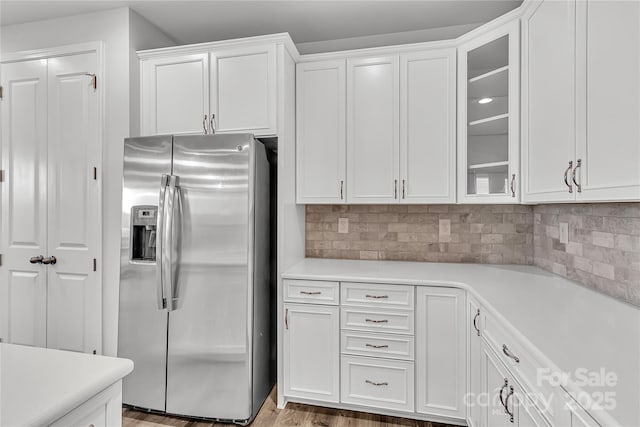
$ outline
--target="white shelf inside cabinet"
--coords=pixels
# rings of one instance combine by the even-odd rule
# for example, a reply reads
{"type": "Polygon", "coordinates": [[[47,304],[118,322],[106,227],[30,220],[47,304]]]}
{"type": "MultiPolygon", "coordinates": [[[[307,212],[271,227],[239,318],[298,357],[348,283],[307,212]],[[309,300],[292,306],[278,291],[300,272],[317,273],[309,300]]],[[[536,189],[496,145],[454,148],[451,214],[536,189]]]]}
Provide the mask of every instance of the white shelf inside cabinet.
{"type": "Polygon", "coordinates": [[[499,135],[508,133],[508,121],[509,113],[494,116],[473,121],[468,123],[468,135],[499,135]]]}
{"type": "Polygon", "coordinates": [[[508,74],[509,66],[507,65],[469,79],[468,91],[467,98],[479,98],[508,96],[508,74]]]}
{"type": "Polygon", "coordinates": [[[468,166],[468,170],[471,172],[497,173],[502,172],[507,172],[509,163],[508,161],[500,161],[496,162],[477,164],[473,164],[468,166]]]}

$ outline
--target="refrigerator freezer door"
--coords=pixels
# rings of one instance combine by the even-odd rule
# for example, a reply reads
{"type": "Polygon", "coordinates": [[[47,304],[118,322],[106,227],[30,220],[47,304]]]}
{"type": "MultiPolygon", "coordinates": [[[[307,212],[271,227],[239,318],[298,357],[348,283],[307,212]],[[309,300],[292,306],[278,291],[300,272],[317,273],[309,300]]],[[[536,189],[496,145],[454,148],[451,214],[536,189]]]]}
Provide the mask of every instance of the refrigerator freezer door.
{"type": "Polygon", "coordinates": [[[251,417],[251,344],[250,340],[252,252],[253,243],[250,224],[253,220],[253,201],[250,183],[253,178],[252,153],[253,136],[247,134],[174,137],[173,174],[178,177],[178,184],[174,222],[177,250],[177,270],[169,321],[167,383],[167,412],[197,417],[237,420],[245,420],[251,417]]]}
{"type": "Polygon", "coordinates": [[[172,136],[125,139],[123,191],[120,298],[118,356],[134,360],[135,370],[123,380],[123,403],[153,410],[165,411],[166,352],[167,342],[167,310],[161,308],[158,296],[159,283],[156,277],[155,251],[158,247],[156,220],[153,216],[158,215],[162,175],[171,174],[172,136]]]}

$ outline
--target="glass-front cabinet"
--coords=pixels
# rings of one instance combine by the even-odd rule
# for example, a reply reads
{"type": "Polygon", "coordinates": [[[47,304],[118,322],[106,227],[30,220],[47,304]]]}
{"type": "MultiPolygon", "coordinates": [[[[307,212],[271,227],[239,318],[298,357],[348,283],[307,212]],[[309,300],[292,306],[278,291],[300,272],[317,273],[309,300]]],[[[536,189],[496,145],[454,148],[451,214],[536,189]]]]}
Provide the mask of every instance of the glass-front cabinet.
{"type": "Polygon", "coordinates": [[[476,35],[459,48],[458,73],[458,202],[463,203],[517,203],[520,197],[519,149],[519,22],[515,21],[491,31],[476,35]]]}

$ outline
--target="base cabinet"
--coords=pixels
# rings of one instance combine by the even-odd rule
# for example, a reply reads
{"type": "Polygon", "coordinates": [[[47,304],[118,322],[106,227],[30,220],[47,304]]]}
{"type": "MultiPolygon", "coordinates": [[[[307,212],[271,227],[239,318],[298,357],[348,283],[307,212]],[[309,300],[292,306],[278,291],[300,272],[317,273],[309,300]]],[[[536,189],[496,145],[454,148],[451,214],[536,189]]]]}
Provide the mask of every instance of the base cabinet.
{"type": "Polygon", "coordinates": [[[122,426],[122,381],[119,381],[101,392],[50,425],[52,427],[118,427],[122,426]]]}

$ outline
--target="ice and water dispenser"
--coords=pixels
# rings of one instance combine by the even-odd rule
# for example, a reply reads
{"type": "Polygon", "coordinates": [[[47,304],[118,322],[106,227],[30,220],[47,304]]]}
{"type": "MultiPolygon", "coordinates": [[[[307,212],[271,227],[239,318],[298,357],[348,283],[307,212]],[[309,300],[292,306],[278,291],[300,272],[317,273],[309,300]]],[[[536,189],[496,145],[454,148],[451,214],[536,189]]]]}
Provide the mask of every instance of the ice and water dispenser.
{"type": "Polygon", "coordinates": [[[130,260],[141,262],[155,262],[156,258],[156,242],[157,206],[133,206],[131,214],[131,243],[130,260]]]}

